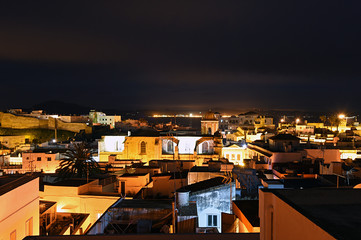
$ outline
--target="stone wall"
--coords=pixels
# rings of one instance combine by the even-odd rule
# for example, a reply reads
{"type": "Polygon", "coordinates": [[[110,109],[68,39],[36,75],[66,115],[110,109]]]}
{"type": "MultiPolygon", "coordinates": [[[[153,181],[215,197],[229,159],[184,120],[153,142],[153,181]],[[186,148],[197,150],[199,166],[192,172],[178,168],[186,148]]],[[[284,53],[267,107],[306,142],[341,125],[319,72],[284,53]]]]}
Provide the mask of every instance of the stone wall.
{"type": "Polygon", "coordinates": [[[84,129],[86,133],[91,133],[91,128],[84,123],[66,123],[60,120],[55,120],[54,118],[44,119],[40,119],[33,117],[18,116],[13,114],[9,113],[0,112],[0,127],[4,128],[17,129],[35,129],[39,128],[46,129],[55,129],[55,121],[57,121],[57,129],[61,130],[65,130],[73,132],[79,132],[84,129]]]}

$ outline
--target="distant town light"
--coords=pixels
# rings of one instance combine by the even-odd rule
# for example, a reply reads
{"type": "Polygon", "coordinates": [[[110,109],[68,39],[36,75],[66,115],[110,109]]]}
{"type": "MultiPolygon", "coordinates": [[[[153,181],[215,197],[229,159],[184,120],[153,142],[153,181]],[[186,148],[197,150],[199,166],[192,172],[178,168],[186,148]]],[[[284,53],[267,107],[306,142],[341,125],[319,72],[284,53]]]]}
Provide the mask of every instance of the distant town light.
{"type": "Polygon", "coordinates": [[[283,122],[286,120],[282,119],[279,121],[283,122]]]}
{"type": "Polygon", "coordinates": [[[297,125],[300,121],[300,119],[298,117],[296,120],[297,125]]]}
{"type": "Polygon", "coordinates": [[[339,114],[338,117],[340,119],[344,119],[345,117],[345,115],[343,114],[339,114]]]}

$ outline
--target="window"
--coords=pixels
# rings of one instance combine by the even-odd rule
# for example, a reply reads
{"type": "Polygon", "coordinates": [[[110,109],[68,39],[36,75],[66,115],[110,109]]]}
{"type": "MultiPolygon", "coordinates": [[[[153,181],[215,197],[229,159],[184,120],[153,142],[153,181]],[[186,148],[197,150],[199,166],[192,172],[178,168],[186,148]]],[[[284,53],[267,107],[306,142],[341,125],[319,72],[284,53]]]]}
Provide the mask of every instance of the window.
{"type": "Polygon", "coordinates": [[[173,153],[173,142],[172,141],[168,141],[167,146],[167,150],[168,152],[173,153]]]}
{"type": "Polygon", "coordinates": [[[216,227],[217,225],[217,215],[208,215],[208,226],[211,227],[216,227]]]}
{"type": "Polygon", "coordinates": [[[140,145],[140,154],[146,154],[146,144],[143,140],[140,145]]]}
{"type": "Polygon", "coordinates": [[[37,157],[37,161],[41,161],[41,157],[37,157]]]}
{"type": "Polygon", "coordinates": [[[25,226],[25,234],[26,236],[30,236],[33,235],[33,219],[32,217],[26,221],[25,226]]]}
{"type": "Polygon", "coordinates": [[[202,153],[208,153],[208,150],[209,146],[207,142],[204,142],[202,145],[202,153]]]}
{"type": "Polygon", "coordinates": [[[240,154],[237,154],[237,159],[238,161],[242,159],[240,159],[240,154]]]}
{"type": "Polygon", "coordinates": [[[51,161],[51,157],[47,157],[47,161],[51,161]]]}
{"type": "Polygon", "coordinates": [[[232,156],[232,160],[235,160],[235,154],[230,155],[232,156]]]}
{"type": "Polygon", "coordinates": [[[229,154],[226,154],[226,159],[229,159],[229,154]]]}

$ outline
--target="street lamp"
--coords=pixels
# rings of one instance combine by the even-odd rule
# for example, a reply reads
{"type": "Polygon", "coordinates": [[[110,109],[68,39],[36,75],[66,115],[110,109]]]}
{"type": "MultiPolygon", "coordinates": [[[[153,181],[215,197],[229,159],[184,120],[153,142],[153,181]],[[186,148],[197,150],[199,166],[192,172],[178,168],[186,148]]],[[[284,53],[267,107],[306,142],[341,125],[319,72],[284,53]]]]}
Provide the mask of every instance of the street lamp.
{"type": "Polygon", "coordinates": [[[340,119],[345,119],[346,115],[345,117],[345,114],[339,114],[338,117],[340,119]]]}

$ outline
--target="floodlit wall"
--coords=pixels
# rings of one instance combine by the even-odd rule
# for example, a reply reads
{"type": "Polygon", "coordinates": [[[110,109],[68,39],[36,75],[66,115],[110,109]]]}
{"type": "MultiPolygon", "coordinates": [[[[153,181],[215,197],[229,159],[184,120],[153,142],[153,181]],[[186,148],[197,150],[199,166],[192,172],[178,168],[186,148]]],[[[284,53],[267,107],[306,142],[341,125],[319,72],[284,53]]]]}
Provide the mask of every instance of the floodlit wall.
{"type": "Polygon", "coordinates": [[[243,161],[245,158],[246,152],[245,148],[240,147],[236,145],[232,145],[232,146],[222,148],[222,154],[223,158],[230,160],[228,161],[236,165],[240,165],[243,166],[243,161]]]}
{"type": "Polygon", "coordinates": [[[0,238],[5,240],[10,239],[10,234],[15,234],[17,239],[22,239],[29,235],[39,235],[39,178],[36,178],[0,196],[0,238]]]}
{"type": "Polygon", "coordinates": [[[85,132],[90,133],[92,128],[83,123],[67,123],[60,120],[57,120],[55,118],[43,119],[39,119],[35,117],[31,117],[19,116],[9,113],[0,112],[0,126],[4,128],[19,129],[33,129],[37,128],[50,129],[55,129],[55,121],[56,121],[57,129],[61,130],[65,130],[73,132],[78,132],[85,129],[85,132]]]}
{"type": "Polygon", "coordinates": [[[59,156],[59,154],[38,153],[24,152],[22,158],[22,168],[24,171],[33,172],[38,172],[42,171],[46,173],[55,173],[55,172],[58,167],[60,163],[59,156]]]}
{"type": "Polygon", "coordinates": [[[305,149],[305,150],[307,154],[307,158],[315,159],[318,158],[322,158],[326,161],[323,163],[340,162],[341,162],[341,155],[339,149],[323,149],[325,150],[319,149],[305,149]]]}

